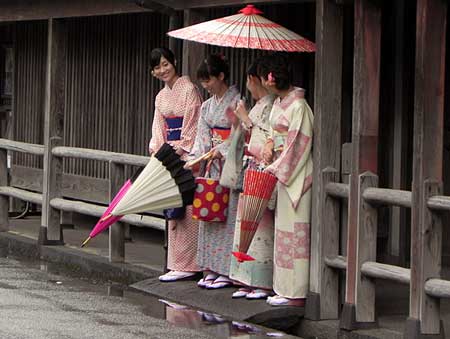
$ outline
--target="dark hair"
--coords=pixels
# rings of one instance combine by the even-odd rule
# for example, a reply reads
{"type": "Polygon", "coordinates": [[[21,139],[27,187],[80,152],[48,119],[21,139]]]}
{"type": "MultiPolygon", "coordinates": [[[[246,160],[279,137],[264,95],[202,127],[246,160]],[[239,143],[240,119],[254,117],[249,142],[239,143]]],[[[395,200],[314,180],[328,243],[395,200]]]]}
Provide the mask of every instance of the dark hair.
{"type": "Polygon", "coordinates": [[[223,56],[215,54],[211,55],[201,63],[197,70],[197,80],[208,80],[211,76],[218,77],[222,72],[224,75],[224,81],[228,80],[229,74],[229,69],[228,65],[223,56]]]}
{"type": "Polygon", "coordinates": [[[258,77],[258,71],[257,73],[258,66],[261,60],[261,57],[260,57],[256,59],[250,64],[250,65],[247,69],[247,75],[250,76],[254,76],[258,77]]]}
{"type": "Polygon", "coordinates": [[[257,69],[258,76],[259,76],[267,80],[268,76],[271,72],[275,80],[276,88],[279,90],[283,90],[287,89],[291,86],[292,82],[292,68],[287,57],[285,55],[277,53],[277,54],[268,55],[261,58],[258,64],[257,69]]]}
{"type": "Polygon", "coordinates": [[[151,70],[152,70],[159,65],[162,57],[164,57],[169,63],[173,65],[176,70],[175,59],[175,57],[173,52],[171,50],[164,47],[159,47],[161,48],[156,48],[151,51],[150,56],[150,60],[151,70]]]}

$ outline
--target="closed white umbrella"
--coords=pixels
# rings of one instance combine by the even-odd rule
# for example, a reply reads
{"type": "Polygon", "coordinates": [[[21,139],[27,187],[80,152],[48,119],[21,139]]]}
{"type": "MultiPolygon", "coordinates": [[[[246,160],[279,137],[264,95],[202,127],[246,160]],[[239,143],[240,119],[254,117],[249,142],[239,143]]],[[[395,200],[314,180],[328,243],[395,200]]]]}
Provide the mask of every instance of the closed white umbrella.
{"type": "Polygon", "coordinates": [[[195,180],[190,170],[184,168],[185,162],[181,160],[179,155],[175,153],[174,149],[169,144],[163,144],[159,151],[154,155],[138,177],[135,180],[133,184],[123,197],[105,219],[113,215],[115,216],[150,211],[154,211],[185,206],[192,204],[193,196],[196,187],[195,180]]]}

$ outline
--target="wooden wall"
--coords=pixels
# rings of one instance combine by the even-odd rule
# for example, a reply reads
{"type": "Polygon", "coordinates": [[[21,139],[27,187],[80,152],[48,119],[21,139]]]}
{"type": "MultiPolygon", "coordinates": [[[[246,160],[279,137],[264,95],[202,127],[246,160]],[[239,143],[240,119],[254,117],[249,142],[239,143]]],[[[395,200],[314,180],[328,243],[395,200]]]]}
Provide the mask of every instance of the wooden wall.
{"type": "MultiPolygon", "coordinates": [[[[14,122],[14,139],[31,143],[43,144],[44,108],[46,64],[47,48],[47,25],[46,21],[38,21],[21,23],[16,25],[15,52],[15,87],[13,120],[14,122]]],[[[35,168],[42,168],[42,159],[36,156],[24,154],[16,154],[14,158],[14,164],[35,168]]]]}
{"type": "MultiPolygon", "coordinates": [[[[143,155],[147,152],[147,145],[150,138],[154,97],[162,85],[150,75],[149,56],[151,49],[168,43],[165,33],[168,28],[168,17],[155,14],[132,14],[125,15],[73,19],[69,20],[69,28],[67,106],[65,118],[65,145],[143,155]]],[[[103,178],[107,176],[107,166],[98,162],[73,160],[66,163],[65,172],[103,178]]]]}

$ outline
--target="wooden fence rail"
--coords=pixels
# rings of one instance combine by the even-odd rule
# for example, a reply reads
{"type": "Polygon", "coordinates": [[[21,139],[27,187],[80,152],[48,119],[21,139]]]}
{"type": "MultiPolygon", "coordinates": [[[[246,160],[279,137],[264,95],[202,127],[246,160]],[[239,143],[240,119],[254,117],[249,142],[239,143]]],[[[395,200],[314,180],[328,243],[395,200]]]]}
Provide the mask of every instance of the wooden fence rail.
{"type": "Polygon", "coordinates": [[[0,138],[0,148],[5,150],[31,154],[38,155],[44,155],[44,145],[26,143],[0,138]]]}
{"type": "MultiPolygon", "coordinates": [[[[54,222],[48,224],[49,232],[58,233],[60,226],[60,221],[59,217],[60,211],[73,212],[96,217],[101,217],[107,207],[81,201],[64,199],[61,192],[62,180],[66,177],[61,175],[61,158],[70,157],[109,162],[110,172],[109,201],[116,194],[125,180],[124,165],[143,166],[148,163],[149,157],[81,148],[58,146],[53,147],[51,152],[49,168],[54,168],[55,172],[48,178],[48,188],[43,194],[32,192],[14,187],[8,186],[7,151],[22,152],[44,156],[44,145],[31,144],[4,139],[0,139],[0,230],[8,230],[9,197],[31,202],[42,206],[43,216],[49,216],[45,206],[53,211],[51,219],[56,219],[58,224],[56,232],[54,222]],[[46,198],[49,203],[45,203],[46,198]]],[[[123,217],[120,222],[111,226],[109,244],[109,258],[111,262],[122,262],[125,258],[125,231],[123,223],[127,223],[136,226],[148,227],[165,231],[165,222],[162,216],[157,214],[149,215],[142,215],[132,214],[123,217]]]]}
{"type": "Polygon", "coordinates": [[[428,208],[436,210],[446,211],[450,211],[450,196],[433,196],[428,199],[428,200],[427,204],[428,208]]]}
{"type": "Polygon", "coordinates": [[[403,207],[407,208],[411,208],[411,192],[409,191],[391,189],[373,188],[368,188],[363,192],[363,197],[368,203],[376,205],[387,205],[403,207]]]}
{"type": "Polygon", "coordinates": [[[143,156],[134,155],[122,153],[118,153],[106,151],[72,147],[59,146],[54,148],[52,152],[53,155],[59,157],[69,157],[81,159],[88,159],[100,161],[111,161],[116,164],[132,165],[139,166],[144,166],[149,162],[149,157],[143,156]]]}
{"type": "MultiPolygon", "coordinates": [[[[412,208],[412,192],[402,190],[377,188],[377,177],[373,174],[368,172],[360,175],[358,221],[357,262],[349,262],[347,256],[337,254],[325,255],[322,262],[322,272],[328,272],[324,269],[330,269],[346,273],[351,264],[356,271],[357,280],[355,288],[356,302],[352,321],[344,320],[345,312],[341,313],[341,327],[352,330],[357,328],[376,325],[375,312],[374,283],[376,279],[390,280],[402,284],[411,285],[413,277],[411,270],[407,268],[375,262],[375,255],[377,220],[377,207],[385,205],[412,208]]],[[[440,214],[435,212],[450,210],[450,197],[439,195],[439,183],[426,181],[424,185],[426,194],[423,200],[423,209],[427,210],[423,223],[425,237],[419,246],[426,246],[428,250],[420,253],[432,255],[434,261],[438,261],[441,252],[440,247],[440,214]]],[[[334,241],[336,224],[326,215],[335,215],[336,213],[333,208],[338,200],[343,199],[348,200],[350,186],[335,181],[335,170],[328,168],[322,171],[326,197],[321,198],[330,205],[323,212],[322,219],[329,232],[321,232],[318,242],[324,246],[334,241]],[[333,240],[327,240],[330,236],[333,240]]],[[[428,273],[422,276],[423,282],[421,292],[429,305],[433,305],[433,312],[429,311],[424,319],[437,327],[440,321],[439,302],[440,298],[450,298],[450,281],[440,279],[436,269],[431,270],[427,267],[428,273]]],[[[323,296],[327,297],[328,306],[333,310],[334,294],[329,293],[315,298],[321,301],[323,296]]],[[[327,253],[330,248],[321,248],[321,253],[327,253]]],[[[317,313],[315,319],[326,319],[317,313]]],[[[328,288],[337,288],[331,284],[326,284],[328,288]]],[[[325,310],[319,314],[328,314],[325,310]]],[[[425,263],[425,257],[420,262],[425,263]]],[[[327,279],[325,274],[321,279],[327,279]]],[[[418,247],[415,251],[420,251],[418,247]]],[[[307,311],[307,316],[311,318],[307,311]]]]}

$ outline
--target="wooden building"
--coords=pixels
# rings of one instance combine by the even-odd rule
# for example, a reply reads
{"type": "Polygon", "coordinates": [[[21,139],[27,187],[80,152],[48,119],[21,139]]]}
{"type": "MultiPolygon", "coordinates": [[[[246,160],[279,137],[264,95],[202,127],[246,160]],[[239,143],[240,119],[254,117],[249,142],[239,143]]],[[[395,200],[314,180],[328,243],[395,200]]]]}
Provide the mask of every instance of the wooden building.
{"type": "MultiPolygon", "coordinates": [[[[404,338],[420,338],[422,334],[445,338],[440,323],[439,302],[441,297],[450,297],[450,283],[440,278],[440,267],[450,263],[450,218],[450,41],[448,0],[332,0],[266,1],[255,1],[267,17],[317,43],[316,54],[291,54],[296,84],[304,87],[315,114],[313,209],[313,224],[311,250],[311,284],[306,315],[312,320],[340,319],[342,328],[347,330],[376,325],[374,279],[389,279],[410,285],[410,313],[404,338]],[[345,289],[339,289],[339,276],[345,276],[345,289]]],[[[168,30],[234,13],[248,1],[226,0],[155,0],[39,1],[11,0],[0,3],[0,166],[6,171],[0,174],[0,227],[7,229],[8,195],[42,204],[41,243],[61,243],[60,211],[72,211],[98,215],[102,209],[93,204],[106,204],[131,167],[144,164],[151,127],[154,98],[161,85],[150,76],[149,53],[152,48],[163,45],[175,49],[183,73],[194,77],[196,66],[210,52],[222,52],[228,57],[232,71],[231,82],[241,84],[246,67],[261,51],[222,48],[167,39],[168,30]],[[8,153],[12,158],[9,179],[6,173],[8,153]]],[[[111,233],[111,260],[123,260],[123,227],[116,225],[111,233]]],[[[130,218],[126,222],[154,226],[155,219],[130,218]]]]}

